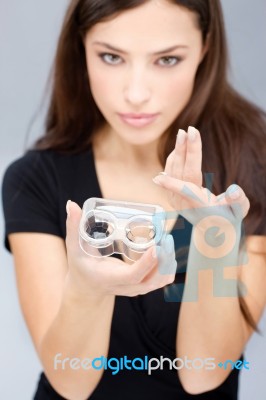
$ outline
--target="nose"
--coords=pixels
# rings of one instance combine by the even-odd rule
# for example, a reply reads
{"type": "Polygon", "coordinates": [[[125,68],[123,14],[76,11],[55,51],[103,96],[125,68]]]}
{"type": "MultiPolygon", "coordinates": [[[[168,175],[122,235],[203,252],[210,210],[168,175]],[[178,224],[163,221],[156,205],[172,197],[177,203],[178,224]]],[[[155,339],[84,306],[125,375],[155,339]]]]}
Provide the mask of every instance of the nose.
{"type": "Polygon", "coordinates": [[[149,87],[143,70],[135,70],[128,74],[127,79],[125,85],[124,94],[125,100],[129,103],[133,105],[140,105],[148,102],[151,96],[151,91],[149,87]]]}

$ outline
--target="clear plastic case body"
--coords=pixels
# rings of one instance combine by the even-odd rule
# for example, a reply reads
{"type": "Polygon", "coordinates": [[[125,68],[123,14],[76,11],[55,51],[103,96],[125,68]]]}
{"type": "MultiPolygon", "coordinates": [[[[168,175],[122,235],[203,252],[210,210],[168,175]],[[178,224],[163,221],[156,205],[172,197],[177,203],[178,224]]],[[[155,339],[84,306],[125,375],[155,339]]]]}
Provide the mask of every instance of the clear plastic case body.
{"type": "Polygon", "coordinates": [[[109,200],[98,198],[91,198],[86,200],[83,206],[81,219],[79,229],[79,239],[82,250],[87,254],[91,256],[98,257],[109,256],[116,253],[125,255],[129,259],[135,261],[139,259],[144,252],[153,245],[158,245],[163,240],[166,215],[164,210],[160,205],[128,202],[109,200]]]}

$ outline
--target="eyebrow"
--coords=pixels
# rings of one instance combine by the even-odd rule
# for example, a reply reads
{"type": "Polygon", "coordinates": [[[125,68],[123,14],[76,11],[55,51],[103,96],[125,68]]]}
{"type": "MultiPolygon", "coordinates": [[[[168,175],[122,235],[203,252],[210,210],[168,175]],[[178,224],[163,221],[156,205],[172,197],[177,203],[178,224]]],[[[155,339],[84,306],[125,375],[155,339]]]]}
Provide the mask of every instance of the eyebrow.
{"type": "MultiPolygon", "coordinates": [[[[184,48],[188,48],[188,46],[182,45],[176,45],[166,49],[154,52],[155,53],[151,53],[148,55],[158,55],[167,53],[173,51],[177,49],[184,48]]],[[[100,45],[105,47],[110,50],[121,53],[122,54],[128,54],[127,52],[121,49],[115,47],[107,43],[96,41],[91,44],[93,44],[100,45]]]]}

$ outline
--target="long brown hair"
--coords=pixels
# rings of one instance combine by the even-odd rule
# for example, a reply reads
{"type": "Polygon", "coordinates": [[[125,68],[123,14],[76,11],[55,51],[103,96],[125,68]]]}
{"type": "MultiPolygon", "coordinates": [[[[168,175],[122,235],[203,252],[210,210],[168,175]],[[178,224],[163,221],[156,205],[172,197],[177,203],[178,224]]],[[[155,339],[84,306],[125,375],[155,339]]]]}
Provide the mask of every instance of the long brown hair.
{"type": "MultiPolygon", "coordinates": [[[[245,229],[248,236],[262,230],[266,220],[264,199],[266,191],[266,116],[258,107],[244,99],[229,84],[227,80],[228,55],[222,10],[219,0],[168,0],[173,3],[187,8],[197,14],[199,28],[202,33],[203,43],[208,39],[208,51],[198,68],[193,94],[187,105],[161,139],[159,154],[162,166],[164,166],[167,155],[172,151],[178,128],[186,129],[190,124],[200,129],[203,143],[203,171],[214,174],[212,191],[216,194],[222,193],[233,182],[238,184],[243,188],[251,203],[250,211],[246,219],[245,229]]],[[[122,11],[138,7],[149,0],[72,0],[67,11],[59,41],[54,66],[51,99],[46,121],[46,134],[34,144],[37,149],[53,149],[61,152],[76,153],[86,151],[90,145],[93,133],[105,124],[105,120],[95,103],[90,90],[83,41],[84,36],[96,23],[113,18],[122,11]]],[[[240,295],[240,304],[244,317],[255,330],[256,326],[243,298],[240,295]]]]}

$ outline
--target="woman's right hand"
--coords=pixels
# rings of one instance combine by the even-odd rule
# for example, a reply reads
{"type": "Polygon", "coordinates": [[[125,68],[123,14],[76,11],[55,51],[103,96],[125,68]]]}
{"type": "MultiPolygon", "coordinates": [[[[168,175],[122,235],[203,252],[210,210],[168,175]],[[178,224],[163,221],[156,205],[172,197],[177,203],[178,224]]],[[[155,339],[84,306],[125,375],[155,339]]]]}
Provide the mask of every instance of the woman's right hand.
{"type": "Polygon", "coordinates": [[[66,237],[66,244],[68,263],[69,268],[67,276],[68,283],[79,293],[87,294],[90,296],[104,296],[109,295],[134,296],[145,294],[151,291],[161,288],[174,281],[177,264],[175,258],[175,254],[174,241],[172,235],[167,234],[161,245],[150,248],[142,255],[140,259],[131,265],[123,261],[113,257],[106,257],[98,258],[92,257],[84,253],[80,247],[79,242],[79,224],[82,212],[79,206],[73,202],[68,202],[68,215],[66,223],[67,234],[66,237]]]}

